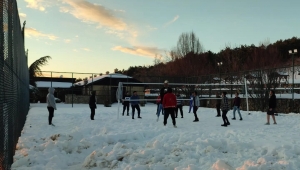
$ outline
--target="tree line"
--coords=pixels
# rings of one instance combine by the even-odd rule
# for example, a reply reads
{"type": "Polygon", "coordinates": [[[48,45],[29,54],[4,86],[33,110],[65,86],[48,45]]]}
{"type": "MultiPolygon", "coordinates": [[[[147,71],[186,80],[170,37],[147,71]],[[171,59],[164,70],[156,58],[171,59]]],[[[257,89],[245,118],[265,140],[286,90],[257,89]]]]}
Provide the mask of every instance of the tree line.
{"type": "Polygon", "coordinates": [[[155,57],[153,66],[131,66],[126,70],[122,70],[121,73],[134,77],[149,76],[171,76],[184,77],[217,74],[220,72],[225,73],[262,69],[266,69],[291,66],[291,57],[288,52],[289,50],[296,49],[300,50],[300,39],[296,37],[284,40],[279,40],[274,43],[271,43],[267,40],[260,42],[258,46],[252,45],[241,45],[237,47],[233,47],[227,46],[219,52],[215,53],[211,51],[205,51],[197,36],[192,32],[188,33],[182,33],[179,37],[176,47],[170,50],[169,55],[164,58],[155,57]],[[222,62],[222,66],[218,66],[218,62],[222,62]]]}

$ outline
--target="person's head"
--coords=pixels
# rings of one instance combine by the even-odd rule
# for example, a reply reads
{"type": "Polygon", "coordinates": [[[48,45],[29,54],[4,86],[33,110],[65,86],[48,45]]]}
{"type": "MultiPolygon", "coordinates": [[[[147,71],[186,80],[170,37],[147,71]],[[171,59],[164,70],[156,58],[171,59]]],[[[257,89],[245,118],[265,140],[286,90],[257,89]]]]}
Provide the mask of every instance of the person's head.
{"type": "Polygon", "coordinates": [[[177,91],[176,96],[180,96],[179,91],[178,93],[177,91]]]}
{"type": "Polygon", "coordinates": [[[165,80],[164,83],[164,87],[168,87],[168,80],[165,80]]]}
{"type": "Polygon", "coordinates": [[[172,88],[168,87],[167,89],[167,93],[172,93],[172,88]]]}
{"type": "Polygon", "coordinates": [[[194,91],[193,94],[193,96],[197,96],[197,91],[194,91]]]}
{"type": "Polygon", "coordinates": [[[227,93],[225,91],[223,92],[222,93],[222,97],[225,97],[227,93]]]}
{"type": "Polygon", "coordinates": [[[133,91],[133,95],[136,96],[137,95],[137,91],[133,91]]]}
{"type": "Polygon", "coordinates": [[[239,93],[237,92],[236,91],[235,96],[238,97],[239,93]]]}
{"type": "Polygon", "coordinates": [[[50,94],[54,94],[55,90],[53,87],[50,87],[48,90],[48,91],[50,94]]]}
{"type": "Polygon", "coordinates": [[[270,94],[270,96],[275,95],[275,91],[274,90],[270,90],[269,96],[270,94]]]}

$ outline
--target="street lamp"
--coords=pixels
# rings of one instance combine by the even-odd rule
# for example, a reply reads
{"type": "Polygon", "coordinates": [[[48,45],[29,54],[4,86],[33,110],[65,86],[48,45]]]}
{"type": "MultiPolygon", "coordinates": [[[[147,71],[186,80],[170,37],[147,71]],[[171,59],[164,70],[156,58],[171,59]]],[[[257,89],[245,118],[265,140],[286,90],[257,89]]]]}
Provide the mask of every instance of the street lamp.
{"type": "Polygon", "coordinates": [[[289,50],[289,55],[292,55],[292,71],[293,75],[292,82],[292,99],[293,103],[292,101],[293,105],[293,110],[294,108],[294,54],[297,54],[297,49],[293,49],[295,50],[289,50]]]}
{"type": "Polygon", "coordinates": [[[220,87],[220,94],[221,92],[221,66],[224,64],[222,62],[218,62],[217,64],[219,68],[219,77],[220,83],[219,81],[220,87]]]}

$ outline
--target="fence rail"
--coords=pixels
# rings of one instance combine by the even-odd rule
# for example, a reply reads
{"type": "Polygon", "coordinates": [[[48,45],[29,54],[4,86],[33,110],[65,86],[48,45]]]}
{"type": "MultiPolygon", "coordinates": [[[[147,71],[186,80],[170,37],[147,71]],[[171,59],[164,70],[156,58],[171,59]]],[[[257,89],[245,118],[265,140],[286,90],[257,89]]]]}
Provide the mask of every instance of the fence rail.
{"type": "Polygon", "coordinates": [[[11,169],[11,165],[13,162],[13,157],[18,139],[25,123],[29,107],[29,81],[27,59],[24,48],[24,35],[21,28],[16,0],[2,0],[0,3],[0,11],[1,15],[0,20],[1,24],[0,29],[1,32],[0,37],[0,76],[0,169],[3,170],[11,169]]]}

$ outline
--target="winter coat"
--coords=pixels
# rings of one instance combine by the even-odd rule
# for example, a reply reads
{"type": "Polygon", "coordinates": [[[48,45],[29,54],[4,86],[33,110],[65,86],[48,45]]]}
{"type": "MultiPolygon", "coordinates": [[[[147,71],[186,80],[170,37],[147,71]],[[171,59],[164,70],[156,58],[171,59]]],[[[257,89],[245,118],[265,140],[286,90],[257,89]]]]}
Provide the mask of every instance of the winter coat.
{"type": "Polygon", "coordinates": [[[136,95],[132,95],[130,99],[130,102],[132,106],[137,105],[140,103],[139,100],[139,96],[138,95],[134,96],[136,95]]]}
{"type": "Polygon", "coordinates": [[[276,95],[272,95],[269,99],[269,109],[272,108],[272,109],[276,108],[276,95]]]}
{"type": "Polygon", "coordinates": [[[183,105],[183,100],[180,100],[183,98],[179,95],[175,97],[177,97],[177,105],[183,105]]]}
{"type": "Polygon", "coordinates": [[[93,93],[90,97],[89,102],[89,107],[92,108],[97,108],[96,103],[96,97],[93,93]]]}
{"type": "Polygon", "coordinates": [[[130,98],[130,95],[127,95],[127,93],[124,97],[123,105],[129,105],[129,104],[130,100],[129,102],[130,98]]]}
{"type": "MultiPolygon", "coordinates": [[[[220,106],[221,105],[221,101],[222,100],[218,99],[217,100],[216,106],[220,106]]],[[[216,97],[217,98],[221,98],[218,94],[216,97]]]]}
{"type": "Polygon", "coordinates": [[[240,97],[235,97],[233,102],[233,106],[237,106],[240,107],[241,100],[240,97]]]}
{"type": "Polygon", "coordinates": [[[200,101],[198,96],[196,95],[197,96],[193,97],[193,106],[195,106],[199,107],[200,105],[200,101]]]}
{"type": "Polygon", "coordinates": [[[156,104],[160,104],[161,102],[161,100],[160,95],[159,95],[156,100],[156,104]]]}
{"type": "Polygon", "coordinates": [[[190,96],[190,106],[193,106],[193,96],[190,96]]]}
{"type": "Polygon", "coordinates": [[[221,110],[229,111],[230,110],[229,107],[228,103],[228,99],[226,96],[222,98],[221,105],[221,110]]]}
{"type": "Polygon", "coordinates": [[[48,92],[46,99],[47,103],[47,107],[53,107],[56,111],[57,107],[56,109],[56,104],[54,94],[55,89],[51,87],[48,89],[49,94],[48,92]]]}
{"type": "Polygon", "coordinates": [[[164,88],[161,88],[160,92],[160,96],[161,100],[160,103],[163,103],[163,99],[165,94],[166,94],[167,87],[162,87],[164,88]]]}
{"type": "Polygon", "coordinates": [[[177,104],[176,100],[176,96],[172,93],[166,93],[164,96],[163,100],[163,104],[162,102],[164,108],[175,108],[177,104]]]}

